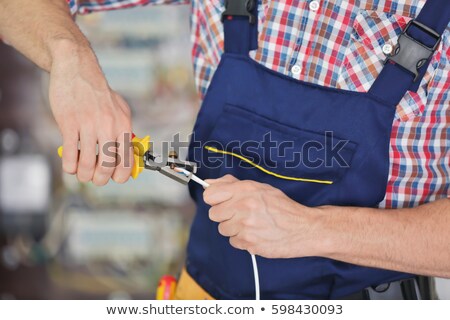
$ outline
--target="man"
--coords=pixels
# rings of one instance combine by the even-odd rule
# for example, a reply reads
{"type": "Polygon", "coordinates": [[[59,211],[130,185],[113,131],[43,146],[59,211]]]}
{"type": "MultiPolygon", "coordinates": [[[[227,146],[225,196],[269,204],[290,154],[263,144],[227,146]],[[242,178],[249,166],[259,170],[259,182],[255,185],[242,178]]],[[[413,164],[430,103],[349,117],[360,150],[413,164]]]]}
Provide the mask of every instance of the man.
{"type": "MultiPolygon", "coordinates": [[[[198,204],[198,212],[191,231],[186,268],[180,280],[178,297],[183,298],[253,298],[250,257],[243,250],[258,255],[262,298],[337,298],[374,296],[382,291],[388,292],[411,274],[450,277],[450,138],[449,56],[450,43],[448,23],[449,5],[445,1],[431,0],[428,9],[438,5],[445,21],[442,39],[425,64],[419,61],[408,69],[403,58],[383,65],[384,58],[395,53],[393,47],[409,20],[418,17],[409,31],[433,49],[437,43],[435,34],[422,26],[431,14],[418,15],[425,3],[411,0],[387,1],[264,1],[256,6],[230,6],[224,16],[225,44],[221,19],[224,8],[222,1],[192,1],[192,24],[194,68],[198,89],[205,100],[194,131],[202,143],[215,140],[225,144],[234,139],[242,142],[262,138],[269,131],[277,143],[291,139],[295,149],[310,141],[320,141],[314,157],[326,161],[322,148],[348,142],[341,148],[343,164],[316,167],[300,164],[291,170],[279,165],[285,160],[277,153],[273,170],[247,159],[248,150],[220,149],[218,145],[191,149],[190,158],[203,164],[214,150],[232,160],[232,166],[212,169],[205,164],[198,174],[212,185],[206,191],[192,186],[191,192],[198,204]],[[258,38],[257,50],[251,53],[253,60],[246,59],[248,51],[256,48],[256,34],[258,38]],[[227,54],[216,72],[223,49],[227,54]],[[419,69],[419,82],[415,81],[416,65],[419,69]],[[328,137],[328,129],[341,135],[328,137]],[[243,170],[243,161],[251,164],[243,170]]],[[[100,166],[106,156],[101,154],[96,164],[94,147],[110,141],[119,141],[118,155],[123,159],[131,128],[128,106],[107,84],[89,44],[74,23],[65,0],[13,1],[1,0],[0,5],[0,31],[1,37],[51,74],[50,103],[64,140],[63,168],[68,173],[77,174],[80,181],[104,185],[111,177],[118,182],[126,181],[131,171],[120,162],[115,169],[100,166]],[[77,142],[82,150],[77,160],[77,142]]],[[[153,3],[184,3],[188,1],[69,1],[72,12],[89,12],[153,3]]],[[[259,148],[255,157],[265,157],[259,148]]],[[[391,297],[406,298],[400,294],[391,297]]]]}

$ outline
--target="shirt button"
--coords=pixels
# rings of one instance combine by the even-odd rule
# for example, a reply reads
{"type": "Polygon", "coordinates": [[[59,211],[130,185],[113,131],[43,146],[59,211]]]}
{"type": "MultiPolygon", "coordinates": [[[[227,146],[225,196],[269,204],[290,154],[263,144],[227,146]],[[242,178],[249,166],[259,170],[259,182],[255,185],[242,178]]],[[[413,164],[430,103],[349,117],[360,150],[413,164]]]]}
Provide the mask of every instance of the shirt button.
{"type": "Polygon", "coordinates": [[[291,70],[292,74],[297,75],[299,75],[301,72],[301,67],[299,65],[295,65],[293,66],[292,66],[291,70]]]}
{"type": "Polygon", "coordinates": [[[319,8],[319,1],[315,0],[314,0],[310,2],[309,5],[309,9],[312,11],[317,11],[319,8]]]}
{"type": "Polygon", "coordinates": [[[387,43],[383,45],[382,50],[384,54],[389,55],[391,54],[393,50],[393,46],[391,44],[387,43]]]}

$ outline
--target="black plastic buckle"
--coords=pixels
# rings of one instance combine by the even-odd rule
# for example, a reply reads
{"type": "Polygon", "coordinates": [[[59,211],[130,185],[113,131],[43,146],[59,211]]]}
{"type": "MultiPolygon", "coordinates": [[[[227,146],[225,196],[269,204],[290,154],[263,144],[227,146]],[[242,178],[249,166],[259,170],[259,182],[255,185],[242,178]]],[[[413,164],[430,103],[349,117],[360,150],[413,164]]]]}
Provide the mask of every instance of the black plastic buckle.
{"type": "Polygon", "coordinates": [[[423,24],[414,20],[410,20],[406,27],[400,35],[396,46],[392,55],[388,56],[385,62],[392,61],[414,74],[414,82],[418,79],[419,75],[418,70],[433,55],[440,42],[441,38],[440,34],[423,24]],[[411,25],[413,25],[435,38],[436,42],[431,48],[409,36],[407,32],[411,25]]]}
{"type": "Polygon", "coordinates": [[[249,24],[256,24],[256,17],[251,13],[254,9],[256,4],[256,0],[225,0],[225,10],[222,14],[222,23],[226,16],[249,16],[249,24]]]}

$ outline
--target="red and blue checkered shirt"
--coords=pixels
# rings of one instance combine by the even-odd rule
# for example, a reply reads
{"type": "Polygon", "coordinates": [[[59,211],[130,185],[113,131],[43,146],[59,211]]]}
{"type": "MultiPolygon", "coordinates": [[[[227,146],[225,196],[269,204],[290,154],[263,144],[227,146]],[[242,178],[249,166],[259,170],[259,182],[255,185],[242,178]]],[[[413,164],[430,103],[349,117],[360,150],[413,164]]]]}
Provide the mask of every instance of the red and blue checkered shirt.
{"type": "MultiPolygon", "coordinates": [[[[345,1],[331,0],[259,0],[259,48],[251,54],[255,60],[269,68],[297,79],[326,86],[362,92],[366,92],[370,87],[383,67],[383,62],[394,46],[400,33],[410,19],[416,17],[424,4],[425,0],[349,0],[345,1]]],[[[386,208],[413,207],[423,203],[450,196],[450,29],[449,25],[421,83],[417,93],[408,91],[397,107],[391,138],[390,161],[390,173],[386,195],[379,207],[386,208]]],[[[153,4],[191,4],[191,34],[193,44],[192,51],[196,84],[201,95],[205,94],[223,51],[223,32],[221,17],[224,7],[224,0],[68,0],[73,14],[116,9],[153,4]]]]}

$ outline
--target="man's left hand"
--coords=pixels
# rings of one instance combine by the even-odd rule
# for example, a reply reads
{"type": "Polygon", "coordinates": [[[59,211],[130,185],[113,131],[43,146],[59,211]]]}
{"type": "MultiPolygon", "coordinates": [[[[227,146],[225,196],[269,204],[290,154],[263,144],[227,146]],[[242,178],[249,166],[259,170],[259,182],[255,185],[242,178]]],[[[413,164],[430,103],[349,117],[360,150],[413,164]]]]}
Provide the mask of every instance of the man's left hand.
{"type": "Polygon", "coordinates": [[[309,256],[314,256],[318,254],[316,249],[318,241],[318,226],[317,219],[321,216],[320,209],[306,207],[292,200],[281,191],[269,185],[247,180],[242,182],[229,174],[221,178],[207,181],[210,185],[204,192],[204,201],[211,206],[208,217],[212,220],[219,223],[218,228],[220,234],[229,238],[231,246],[268,258],[287,258],[309,256]]]}

